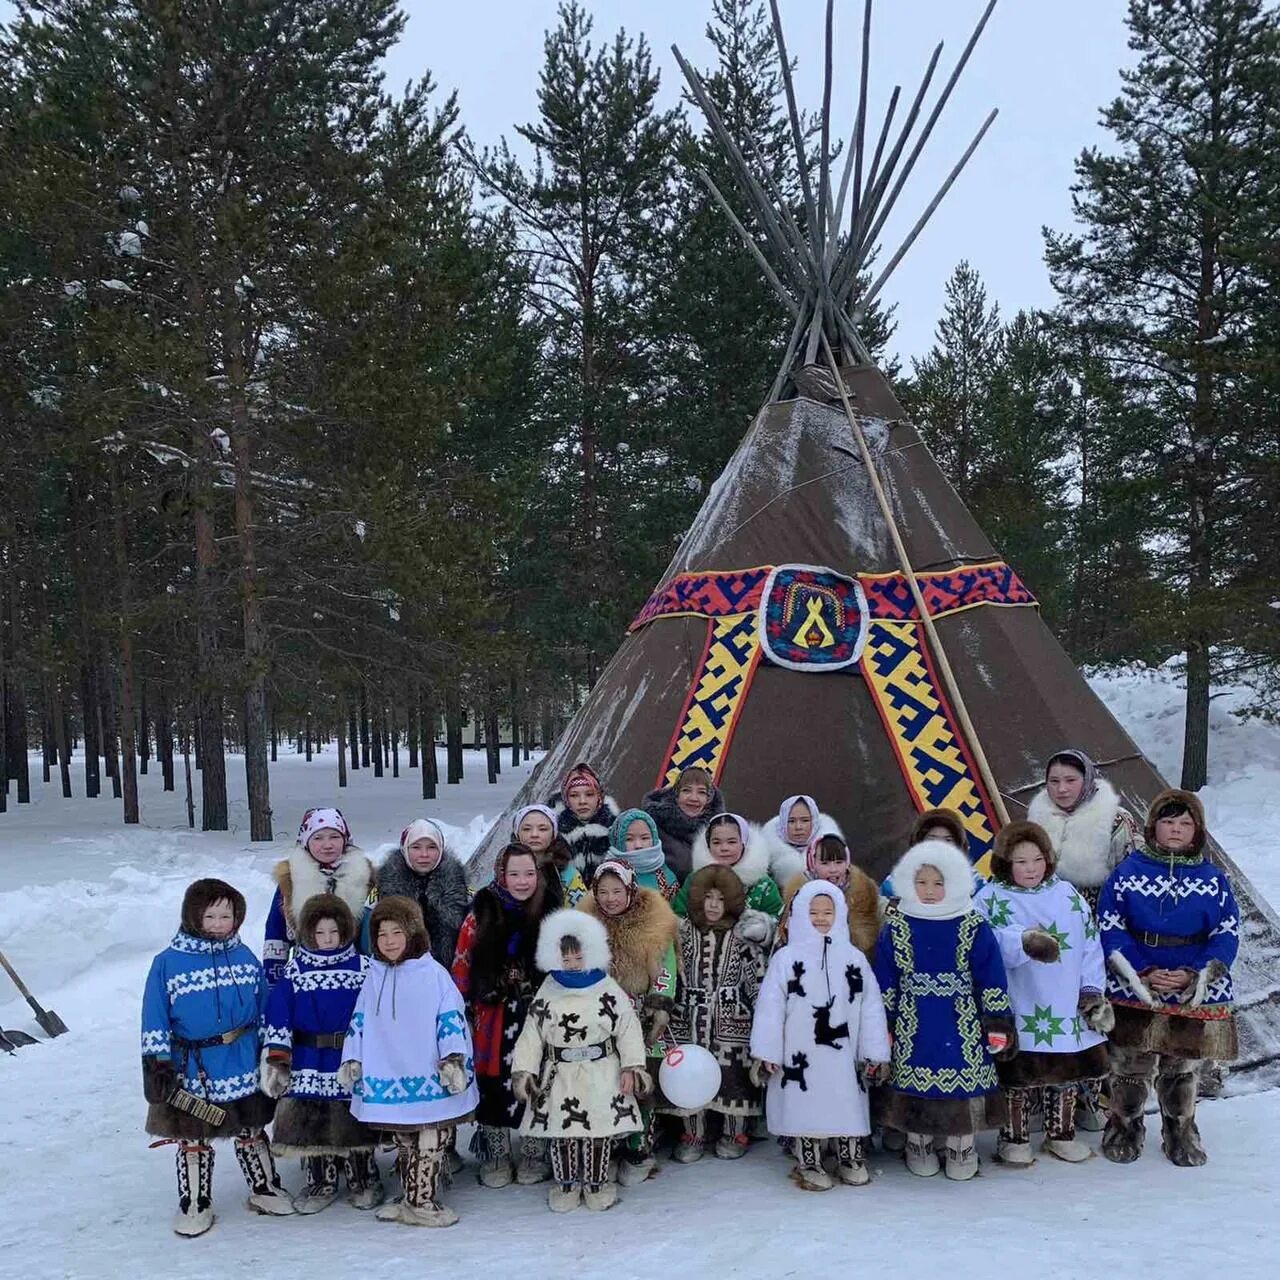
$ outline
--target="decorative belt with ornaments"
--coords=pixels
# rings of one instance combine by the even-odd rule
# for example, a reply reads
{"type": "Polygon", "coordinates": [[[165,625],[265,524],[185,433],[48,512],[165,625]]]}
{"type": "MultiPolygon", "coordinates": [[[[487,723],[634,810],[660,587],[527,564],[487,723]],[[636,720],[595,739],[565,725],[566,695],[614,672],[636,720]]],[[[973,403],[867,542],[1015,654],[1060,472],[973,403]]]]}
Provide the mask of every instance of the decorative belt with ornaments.
{"type": "Polygon", "coordinates": [[[577,1063],[597,1061],[606,1057],[612,1046],[612,1042],[603,1042],[594,1044],[578,1046],[554,1046],[552,1051],[555,1063],[577,1063]]]}

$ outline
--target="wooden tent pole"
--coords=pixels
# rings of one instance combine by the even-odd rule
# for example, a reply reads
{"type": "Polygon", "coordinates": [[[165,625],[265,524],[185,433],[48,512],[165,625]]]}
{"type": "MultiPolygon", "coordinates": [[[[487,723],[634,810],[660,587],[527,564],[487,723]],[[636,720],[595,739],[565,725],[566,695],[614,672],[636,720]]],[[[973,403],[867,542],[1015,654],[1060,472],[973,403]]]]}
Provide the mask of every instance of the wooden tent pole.
{"type": "Polygon", "coordinates": [[[1009,822],[1009,814],[988,760],[970,716],[924,598],[866,441],[864,433],[851,404],[838,363],[824,329],[821,338],[823,349],[853,435],[893,542],[901,570],[907,581],[925,629],[932,652],[993,805],[1002,826],[1009,822]]]}

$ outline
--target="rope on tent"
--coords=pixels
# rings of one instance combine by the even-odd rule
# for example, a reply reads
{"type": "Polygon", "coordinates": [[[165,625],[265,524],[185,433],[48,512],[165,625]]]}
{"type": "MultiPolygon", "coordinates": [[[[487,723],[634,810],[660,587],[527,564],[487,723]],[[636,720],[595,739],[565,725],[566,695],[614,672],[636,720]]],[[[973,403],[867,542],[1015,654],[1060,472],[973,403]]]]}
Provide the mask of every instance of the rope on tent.
{"type": "Polygon", "coordinates": [[[852,407],[840,368],[825,332],[821,334],[822,347],[851,430],[869,476],[878,503],[889,530],[902,572],[908,584],[923,624],[931,651],[945,683],[953,706],[980,771],[987,791],[1001,825],[1010,822],[1008,810],[956,680],[951,666],[922,593],[914,570],[859,421],[852,407]]]}

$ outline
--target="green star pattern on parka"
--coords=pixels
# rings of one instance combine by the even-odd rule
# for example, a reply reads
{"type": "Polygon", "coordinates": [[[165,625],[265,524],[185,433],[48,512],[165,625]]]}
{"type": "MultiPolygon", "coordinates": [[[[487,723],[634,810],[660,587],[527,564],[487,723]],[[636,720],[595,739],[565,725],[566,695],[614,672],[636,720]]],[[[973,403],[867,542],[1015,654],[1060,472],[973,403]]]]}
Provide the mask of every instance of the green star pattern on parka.
{"type": "Polygon", "coordinates": [[[1085,935],[1086,939],[1091,941],[1099,937],[1099,929],[1095,915],[1090,915],[1085,922],[1085,935]]]}
{"type": "Polygon", "coordinates": [[[1065,952],[1072,949],[1068,939],[1068,935],[1064,932],[1054,923],[1050,923],[1044,926],[1045,931],[1057,941],[1061,952],[1065,952]]]}
{"type": "Polygon", "coordinates": [[[1073,892],[1070,899],[1071,908],[1074,913],[1085,914],[1086,910],[1083,900],[1077,892],[1073,892]]]}
{"type": "Polygon", "coordinates": [[[1053,1016],[1052,1007],[1043,1007],[1036,1004],[1033,1015],[1023,1015],[1021,1032],[1033,1036],[1033,1047],[1043,1044],[1051,1046],[1056,1038],[1067,1035],[1065,1027],[1066,1018],[1053,1016]]]}
{"type": "Polygon", "coordinates": [[[994,894],[987,901],[987,907],[990,924],[995,927],[1004,927],[1009,925],[1012,920],[1011,901],[994,894]]]}

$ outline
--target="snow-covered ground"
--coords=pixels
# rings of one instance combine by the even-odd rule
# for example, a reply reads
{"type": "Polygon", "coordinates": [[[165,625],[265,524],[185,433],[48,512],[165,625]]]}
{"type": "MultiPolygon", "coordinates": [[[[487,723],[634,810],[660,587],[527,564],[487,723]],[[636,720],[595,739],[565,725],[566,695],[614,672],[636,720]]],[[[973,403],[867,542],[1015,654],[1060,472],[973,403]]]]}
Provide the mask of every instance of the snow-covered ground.
{"type": "MultiPolygon", "coordinates": [[[[877,1275],[980,1277],[1050,1273],[1058,1280],[1116,1270],[1140,1279],[1179,1280],[1218,1270],[1238,1280],[1276,1275],[1280,1257],[1268,1215],[1280,1206],[1273,1169],[1280,1138],[1280,1096],[1273,1092],[1204,1104],[1200,1123],[1212,1162],[1201,1171],[1175,1169],[1160,1157],[1155,1122],[1144,1160],[1127,1169],[1096,1159],[1074,1168],[1043,1158],[1030,1172],[1016,1173],[989,1164],[971,1185],[911,1179],[897,1160],[876,1156],[874,1186],[806,1196],[789,1184],[785,1162],[771,1143],[757,1145],[737,1164],[668,1165],[606,1216],[551,1217],[541,1187],[486,1191],[465,1170],[449,1195],[463,1222],[445,1234],[381,1224],[339,1203],[318,1218],[271,1220],[249,1214],[231,1151],[220,1153],[214,1186],[219,1225],[198,1241],[179,1241],[168,1229],[173,1206],[172,1148],[150,1151],[143,1133],[137,1027],[140,992],[149,958],[170,938],[184,886],[198,875],[218,874],[243,888],[250,905],[246,939],[257,945],[271,892],[270,865],[288,850],[303,808],[337,799],[362,846],[371,851],[423,810],[444,821],[455,850],[464,858],[529,773],[524,765],[487,787],[481,757],[468,757],[468,779],[425,806],[416,772],[376,781],[364,770],[339,794],[332,750],[311,763],[285,756],[271,773],[278,839],[269,848],[248,843],[240,761],[230,760],[233,832],[189,833],[179,796],[163,796],[156,773],[142,781],[144,827],[125,830],[111,798],[65,800],[35,779],[33,804],[0,817],[0,943],[39,996],[68,1022],[71,1034],[0,1060],[0,1280],[113,1275],[326,1275],[371,1270],[399,1277],[447,1266],[451,1274],[585,1277],[877,1275]]],[[[1280,823],[1280,730],[1232,721],[1229,696],[1215,703],[1208,807],[1215,834],[1273,903],[1280,901],[1280,861],[1269,835],[1280,823]]],[[[1175,777],[1182,730],[1179,695],[1167,673],[1097,677],[1093,684],[1160,769],[1175,777]]],[[[36,1031],[28,1009],[0,980],[0,1025],[36,1031]]],[[[289,1161],[285,1181],[296,1187],[299,1170],[289,1161]]]]}

